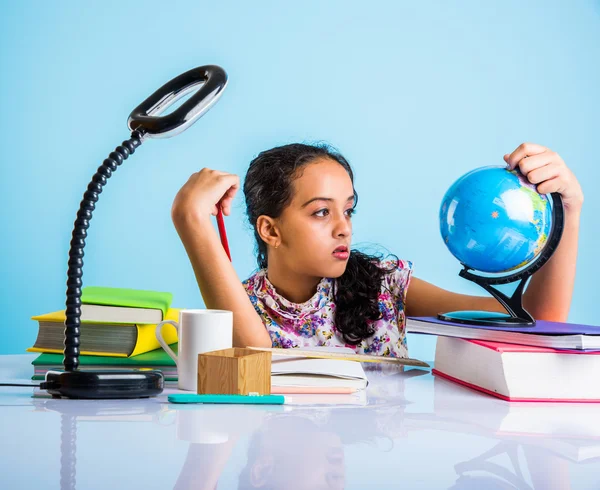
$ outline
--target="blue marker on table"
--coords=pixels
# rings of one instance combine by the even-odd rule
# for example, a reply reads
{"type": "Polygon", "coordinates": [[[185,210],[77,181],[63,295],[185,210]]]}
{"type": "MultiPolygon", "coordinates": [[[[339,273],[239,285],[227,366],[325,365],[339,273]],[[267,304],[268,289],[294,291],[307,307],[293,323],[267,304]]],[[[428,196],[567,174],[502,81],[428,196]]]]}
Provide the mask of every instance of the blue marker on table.
{"type": "Polygon", "coordinates": [[[282,395],[258,395],[254,394],[246,395],[202,394],[172,394],[168,396],[168,401],[172,403],[194,403],[217,404],[253,404],[276,405],[281,405],[285,403],[286,397],[282,395]]]}

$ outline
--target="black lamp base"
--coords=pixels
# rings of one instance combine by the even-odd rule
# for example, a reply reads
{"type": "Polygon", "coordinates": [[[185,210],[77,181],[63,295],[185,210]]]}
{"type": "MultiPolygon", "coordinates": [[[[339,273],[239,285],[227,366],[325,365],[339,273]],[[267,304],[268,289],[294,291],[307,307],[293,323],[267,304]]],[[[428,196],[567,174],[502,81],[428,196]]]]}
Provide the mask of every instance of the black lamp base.
{"type": "Polygon", "coordinates": [[[535,320],[528,318],[519,318],[508,314],[485,311],[456,311],[438,314],[438,318],[444,321],[463,324],[502,327],[531,327],[535,325],[535,320]]]}
{"type": "Polygon", "coordinates": [[[164,387],[164,377],[160,371],[111,370],[85,371],[73,370],[75,371],[48,371],[46,375],[46,382],[41,385],[54,397],[65,397],[75,399],[122,399],[148,397],[160,394],[164,387]]]}

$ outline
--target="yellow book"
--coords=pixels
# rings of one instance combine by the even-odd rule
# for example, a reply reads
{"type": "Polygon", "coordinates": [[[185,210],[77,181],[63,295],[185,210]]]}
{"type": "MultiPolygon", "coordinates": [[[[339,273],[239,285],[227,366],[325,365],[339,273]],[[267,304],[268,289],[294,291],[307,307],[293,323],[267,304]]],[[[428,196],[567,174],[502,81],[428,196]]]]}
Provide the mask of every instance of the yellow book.
{"type": "MultiPolygon", "coordinates": [[[[80,355],[87,355],[121,357],[130,357],[161,348],[155,334],[156,324],[127,324],[101,323],[82,321],[80,327],[80,355]]],[[[35,316],[31,319],[39,322],[38,336],[33,346],[26,351],[31,352],[63,353],[65,310],[61,310],[41,315],[35,316]]],[[[172,325],[168,324],[163,326],[163,338],[169,345],[178,341],[176,329],[172,325]]],[[[178,321],[179,309],[175,308],[169,308],[164,319],[178,321]]]]}

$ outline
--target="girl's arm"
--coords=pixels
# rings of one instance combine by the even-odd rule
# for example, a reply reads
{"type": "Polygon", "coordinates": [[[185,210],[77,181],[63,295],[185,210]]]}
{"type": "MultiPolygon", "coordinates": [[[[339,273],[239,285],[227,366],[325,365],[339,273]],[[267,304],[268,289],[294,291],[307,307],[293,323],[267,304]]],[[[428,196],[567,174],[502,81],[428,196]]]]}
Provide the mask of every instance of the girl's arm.
{"type": "Polygon", "coordinates": [[[229,215],[232,200],[239,187],[239,178],[235,175],[204,169],[192,175],[176,196],[172,209],[172,219],[192,265],[202,297],[207,308],[229,310],[233,312],[233,346],[249,346],[272,347],[270,337],[259,316],[252,305],[244,288],[225,252],[209,217],[217,214],[217,204],[221,204],[224,215],[229,215]]]}
{"type": "MultiPolygon", "coordinates": [[[[522,144],[512,154],[504,156],[507,163],[511,168],[518,167],[531,183],[538,184],[538,191],[543,194],[558,192],[562,195],[565,214],[565,226],[561,242],[552,257],[532,278],[523,297],[523,305],[535,318],[556,321],[567,321],[574,284],[578,242],[579,218],[583,201],[583,194],[577,179],[557,154],[541,146],[533,144],[522,144]]],[[[461,310],[505,311],[498,301],[491,297],[471,296],[448,291],[413,277],[407,292],[406,311],[407,316],[435,316],[441,312],[461,310]]]]}

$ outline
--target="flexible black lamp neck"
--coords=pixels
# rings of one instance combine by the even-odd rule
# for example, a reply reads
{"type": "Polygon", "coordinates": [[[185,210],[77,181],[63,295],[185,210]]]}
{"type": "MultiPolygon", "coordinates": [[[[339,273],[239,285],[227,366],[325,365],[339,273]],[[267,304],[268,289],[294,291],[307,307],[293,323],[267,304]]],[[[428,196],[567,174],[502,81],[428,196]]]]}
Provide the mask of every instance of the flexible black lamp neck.
{"type": "Polygon", "coordinates": [[[125,141],[109,154],[92,178],[83,196],[74,225],[70,245],[67,278],[66,307],[64,354],[63,364],[66,371],[72,371],[78,368],[80,348],[80,327],[83,261],[87,233],[93,214],[98,197],[107,181],[117,169],[142,143],[142,131],[132,131],[131,138],[125,141]]]}

